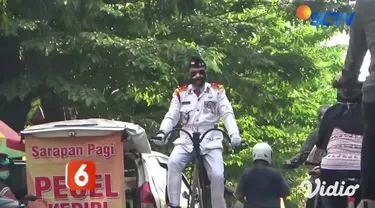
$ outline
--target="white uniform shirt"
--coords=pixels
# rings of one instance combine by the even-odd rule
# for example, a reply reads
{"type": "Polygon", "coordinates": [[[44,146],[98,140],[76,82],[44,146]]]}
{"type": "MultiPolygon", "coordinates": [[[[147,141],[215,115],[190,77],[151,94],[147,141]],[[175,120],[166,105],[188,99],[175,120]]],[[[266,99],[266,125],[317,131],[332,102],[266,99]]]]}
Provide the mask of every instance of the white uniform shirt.
{"type": "MultiPolygon", "coordinates": [[[[239,134],[239,133],[232,107],[226,96],[223,86],[215,83],[205,83],[204,87],[202,88],[201,93],[198,98],[195,93],[192,85],[183,86],[175,90],[169,110],[161,124],[160,130],[166,133],[172,130],[180,120],[183,126],[182,128],[186,130],[191,134],[197,130],[202,134],[209,129],[212,128],[219,123],[221,116],[224,120],[224,124],[230,136],[234,134],[239,134]]],[[[223,136],[221,132],[217,131],[212,131],[206,135],[204,139],[200,144],[202,154],[206,150],[218,148],[222,148],[222,142],[223,136]]],[[[193,147],[191,140],[184,132],[180,132],[180,137],[173,143],[176,145],[183,145],[186,151],[191,152],[193,147]]]]}

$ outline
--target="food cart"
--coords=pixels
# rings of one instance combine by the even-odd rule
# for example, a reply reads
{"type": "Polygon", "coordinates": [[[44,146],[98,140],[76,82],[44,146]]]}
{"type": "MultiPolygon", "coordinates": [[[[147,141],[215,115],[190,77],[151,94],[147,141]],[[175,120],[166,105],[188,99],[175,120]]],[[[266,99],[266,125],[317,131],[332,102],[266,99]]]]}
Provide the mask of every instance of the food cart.
{"type": "Polygon", "coordinates": [[[36,195],[39,199],[34,202],[30,202],[29,207],[34,208],[120,208],[125,207],[124,152],[126,150],[138,151],[151,150],[144,129],[136,124],[103,119],[85,119],[83,120],[72,120],[43,124],[30,127],[21,132],[25,142],[28,193],[36,195]],[[68,188],[65,183],[65,168],[70,160],[81,160],[92,161],[96,166],[96,179],[95,188],[90,190],[73,191],[68,188]]]}

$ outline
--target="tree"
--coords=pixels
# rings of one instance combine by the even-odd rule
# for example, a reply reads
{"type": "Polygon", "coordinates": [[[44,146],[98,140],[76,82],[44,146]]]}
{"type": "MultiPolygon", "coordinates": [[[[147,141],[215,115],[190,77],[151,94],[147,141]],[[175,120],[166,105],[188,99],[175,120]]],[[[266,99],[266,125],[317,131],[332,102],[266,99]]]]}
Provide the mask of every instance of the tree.
{"type": "MultiPolygon", "coordinates": [[[[259,141],[268,141],[276,151],[276,164],[294,153],[310,129],[314,126],[316,110],[320,104],[333,102],[334,94],[328,85],[333,73],[341,64],[337,58],[342,54],[342,48],[328,48],[320,46],[321,42],[332,36],[336,28],[315,28],[294,18],[295,4],[266,3],[257,1],[189,0],[169,1],[154,0],[136,1],[126,0],[114,2],[96,0],[86,1],[71,0],[63,1],[31,1],[25,6],[23,1],[17,0],[9,1],[1,0],[0,43],[9,45],[2,60],[0,89],[1,119],[11,121],[18,131],[22,129],[32,99],[40,99],[47,113],[47,121],[63,120],[68,109],[78,109],[78,118],[97,117],[106,117],[135,122],[144,126],[151,134],[156,131],[161,120],[167,109],[172,92],[177,85],[184,83],[184,67],[189,56],[195,54],[201,55],[209,66],[210,78],[224,85],[235,109],[240,126],[244,131],[243,136],[251,146],[259,141]],[[20,114],[8,116],[7,112],[16,112],[20,114]]],[[[249,160],[249,150],[227,158],[229,179],[234,182],[249,160]]],[[[296,185],[302,178],[301,171],[288,173],[296,185]]],[[[302,197],[295,192],[292,198],[297,203],[302,197]]],[[[315,5],[324,7],[330,4],[315,5]]]]}

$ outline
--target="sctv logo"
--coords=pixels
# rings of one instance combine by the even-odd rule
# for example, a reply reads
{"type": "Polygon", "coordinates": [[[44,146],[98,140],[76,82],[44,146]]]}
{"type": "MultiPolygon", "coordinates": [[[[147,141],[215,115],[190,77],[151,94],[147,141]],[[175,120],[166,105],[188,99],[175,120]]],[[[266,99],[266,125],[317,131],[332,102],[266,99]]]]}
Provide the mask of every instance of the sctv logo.
{"type": "Polygon", "coordinates": [[[312,20],[310,24],[313,26],[321,26],[319,25],[328,26],[338,26],[344,23],[349,27],[352,23],[355,15],[354,11],[349,14],[342,12],[312,12],[312,11],[309,6],[305,5],[302,5],[297,8],[296,13],[297,17],[302,20],[307,20],[311,18],[311,20],[312,20]]]}

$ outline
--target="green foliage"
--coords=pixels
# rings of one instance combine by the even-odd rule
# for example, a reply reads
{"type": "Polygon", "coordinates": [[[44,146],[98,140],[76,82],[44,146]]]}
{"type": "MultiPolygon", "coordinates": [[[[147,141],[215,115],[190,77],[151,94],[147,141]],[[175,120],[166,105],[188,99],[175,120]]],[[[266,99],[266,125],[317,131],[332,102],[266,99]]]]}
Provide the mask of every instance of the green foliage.
{"type": "MultiPolygon", "coordinates": [[[[316,113],[319,105],[334,102],[335,92],[328,86],[334,73],[340,68],[343,48],[331,47],[322,47],[321,43],[331,37],[337,29],[312,27],[306,22],[298,20],[294,15],[298,3],[287,4],[277,1],[266,4],[262,1],[206,0],[152,1],[148,0],[140,1],[125,0],[121,1],[98,0],[82,1],[75,0],[31,1],[26,6],[24,1],[16,0],[9,1],[0,0],[0,36],[15,37],[20,41],[19,55],[25,68],[17,79],[8,80],[0,83],[0,95],[10,101],[18,97],[22,99],[29,95],[39,96],[43,89],[53,89],[63,99],[65,104],[79,107],[79,117],[106,117],[140,123],[151,133],[155,132],[168,107],[171,96],[175,87],[184,83],[186,60],[190,55],[197,54],[203,56],[209,67],[211,80],[224,84],[235,109],[239,125],[243,131],[243,137],[251,145],[261,141],[266,141],[272,145],[276,156],[274,160],[277,168],[286,159],[296,153],[309,132],[316,124],[316,113]]],[[[226,156],[226,173],[231,181],[235,183],[243,169],[251,164],[251,156],[249,148],[238,154],[226,156]]],[[[288,179],[296,188],[305,177],[305,169],[285,172],[288,179]]],[[[295,188],[290,198],[299,205],[303,197],[295,188]]],[[[330,8],[332,2],[313,7],[330,8]]]]}
{"type": "Polygon", "coordinates": [[[39,106],[40,106],[40,99],[38,98],[36,99],[34,99],[31,104],[31,109],[27,116],[26,121],[26,126],[30,126],[31,125],[31,121],[34,115],[37,111],[39,106]]]}

